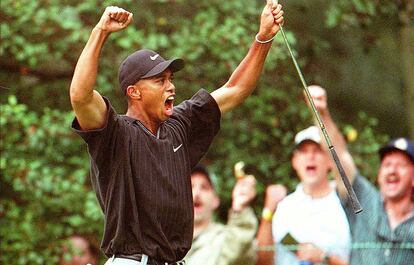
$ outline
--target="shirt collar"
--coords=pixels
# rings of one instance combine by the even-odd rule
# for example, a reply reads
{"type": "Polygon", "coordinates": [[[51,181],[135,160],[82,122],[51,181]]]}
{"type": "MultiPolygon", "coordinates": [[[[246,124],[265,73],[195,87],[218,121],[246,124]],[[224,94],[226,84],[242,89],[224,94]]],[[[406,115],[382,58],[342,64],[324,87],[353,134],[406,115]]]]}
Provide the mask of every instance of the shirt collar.
{"type": "MultiPolygon", "coordinates": [[[[124,119],[132,124],[134,124],[141,127],[145,130],[152,135],[153,135],[151,131],[148,130],[143,123],[139,120],[125,115],[121,115],[124,119]]],[[[162,122],[159,127],[157,131],[157,134],[153,136],[156,137],[158,139],[160,139],[161,128],[164,123],[165,122],[162,122]]]]}

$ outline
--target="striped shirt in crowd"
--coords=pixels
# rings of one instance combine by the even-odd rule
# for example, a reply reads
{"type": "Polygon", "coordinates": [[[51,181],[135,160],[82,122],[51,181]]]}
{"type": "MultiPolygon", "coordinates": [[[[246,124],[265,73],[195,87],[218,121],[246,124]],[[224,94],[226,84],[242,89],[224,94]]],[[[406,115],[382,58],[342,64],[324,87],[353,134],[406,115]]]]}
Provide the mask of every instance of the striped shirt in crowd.
{"type": "Polygon", "coordinates": [[[354,181],[353,186],[354,190],[363,208],[362,212],[354,215],[351,203],[345,203],[345,211],[348,217],[352,236],[353,246],[351,253],[350,265],[410,265],[414,264],[414,214],[392,230],[389,225],[388,218],[380,193],[367,179],[361,176],[357,176],[354,181]]]}

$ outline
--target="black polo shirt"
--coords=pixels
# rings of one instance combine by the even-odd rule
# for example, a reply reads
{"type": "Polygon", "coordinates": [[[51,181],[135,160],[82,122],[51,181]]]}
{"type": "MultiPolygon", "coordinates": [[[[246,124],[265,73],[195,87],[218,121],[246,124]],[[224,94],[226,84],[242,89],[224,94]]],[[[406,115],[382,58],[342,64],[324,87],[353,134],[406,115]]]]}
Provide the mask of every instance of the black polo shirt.
{"type": "Polygon", "coordinates": [[[91,176],[92,184],[105,217],[105,227],[101,247],[106,255],[141,253],[160,261],[171,262],[182,260],[191,246],[193,231],[193,205],[190,174],[191,170],[207,151],[220,126],[220,111],[216,102],[207,91],[202,89],[189,100],[183,102],[174,108],[173,114],[167,121],[163,122],[155,136],[137,120],[126,116],[117,114],[108,99],[104,98],[108,109],[106,126],[100,130],[82,131],[76,119],[73,122],[72,127],[87,143],[91,164],[91,176]]]}

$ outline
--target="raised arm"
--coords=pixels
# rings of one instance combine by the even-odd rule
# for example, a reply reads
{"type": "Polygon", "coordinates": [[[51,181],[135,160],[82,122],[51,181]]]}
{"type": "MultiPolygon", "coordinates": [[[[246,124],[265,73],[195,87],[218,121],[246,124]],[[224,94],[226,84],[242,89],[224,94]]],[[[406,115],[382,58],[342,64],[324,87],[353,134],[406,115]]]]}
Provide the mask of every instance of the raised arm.
{"type": "Polygon", "coordinates": [[[256,194],[256,179],[251,175],[247,175],[247,176],[243,178],[238,180],[234,188],[233,187],[232,198],[232,210],[236,212],[239,212],[243,210],[248,207],[253,199],[255,198],[256,194]]]}
{"type": "Polygon", "coordinates": [[[257,220],[253,210],[250,206],[251,201],[253,200],[256,194],[256,179],[252,176],[246,176],[246,177],[239,179],[233,189],[232,196],[232,208],[229,215],[229,219],[224,234],[225,241],[222,247],[218,264],[252,264],[255,259],[255,254],[253,242],[257,229],[257,220]]]}
{"type": "Polygon", "coordinates": [[[272,219],[273,215],[276,210],[278,203],[285,197],[287,193],[287,189],[282,185],[271,185],[266,188],[264,203],[264,206],[260,223],[256,238],[258,248],[256,265],[274,265],[274,251],[272,250],[275,246],[273,238],[272,227],[272,219]],[[263,249],[268,248],[270,249],[263,249]]]}
{"type": "Polygon", "coordinates": [[[259,32],[257,38],[260,42],[255,40],[246,56],[232,74],[230,78],[224,86],[212,92],[211,94],[216,101],[222,114],[224,114],[243,102],[251,94],[255,88],[259,79],[265,60],[271,46],[272,41],[261,43],[264,41],[272,39],[280,29],[279,24],[283,24],[283,15],[282,6],[278,4],[275,0],[267,0],[267,3],[262,13],[259,32]]]}
{"type": "MultiPolygon", "coordinates": [[[[327,101],[327,95],[325,89],[319,86],[313,85],[308,87],[310,93],[314,102],[316,109],[317,109],[324,124],[327,132],[336,151],[346,174],[352,184],[356,174],[357,170],[353,159],[347,148],[346,142],[343,136],[337,127],[330,114],[327,101]]],[[[347,198],[347,192],[345,186],[344,186],[338,171],[335,166],[334,171],[335,179],[337,183],[338,190],[339,196],[343,199],[347,198]]],[[[329,153],[330,153],[326,144],[322,144],[323,148],[329,153]]]]}
{"type": "Polygon", "coordinates": [[[105,118],[107,109],[104,101],[100,94],[95,90],[93,90],[96,80],[98,69],[98,63],[100,54],[105,41],[110,33],[118,31],[127,27],[132,20],[132,13],[128,12],[121,8],[111,6],[106,8],[100,20],[93,30],[86,45],[83,50],[80,56],[76,66],[70,88],[70,98],[72,106],[80,126],[84,130],[88,130],[102,128],[105,124],[105,118]]]}

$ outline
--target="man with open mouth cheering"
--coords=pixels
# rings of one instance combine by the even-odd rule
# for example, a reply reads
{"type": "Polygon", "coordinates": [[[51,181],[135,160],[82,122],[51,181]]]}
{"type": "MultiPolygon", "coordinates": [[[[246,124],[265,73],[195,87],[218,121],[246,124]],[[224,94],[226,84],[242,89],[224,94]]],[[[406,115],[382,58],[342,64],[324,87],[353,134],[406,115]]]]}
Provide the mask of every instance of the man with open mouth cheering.
{"type": "Polygon", "coordinates": [[[101,245],[102,250],[109,257],[108,264],[183,264],[182,260],[190,248],[193,234],[193,206],[190,176],[191,170],[206,152],[219,129],[221,116],[243,102],[255,89],[274,36],[280,29],[279,24],[283,23],[283,8],[273,0],[268,0],[262,12],[259,31],[246,56],[232,74],[224,85],[211,93],[201,89],[190,99],[174,107],[176,91],[173,82],[173,74],[183,68],[184,63],[182,59],[165,60],[159,53],[149,50],[140,50],[133,53],[124,60],[119,69],[119,81],[121,89],[128,101],[128,108],[125,115],[118,115],[108,100],[93,89],[98,72],[98,61],[103,46],[110,33],[125,29],[132,21],[132,13],[118,7],[108,7],[93,30],[76,66],[70,89],[71,103],[76,116],[72,126],[87,144],[91,162],[91,175],[93,187],[105,216],[105,230],[101,245]]]}

